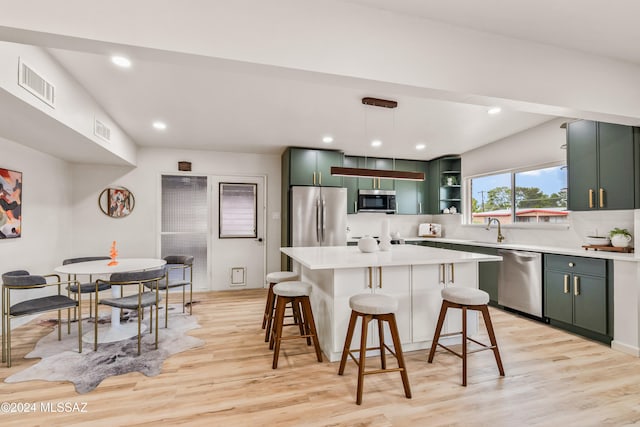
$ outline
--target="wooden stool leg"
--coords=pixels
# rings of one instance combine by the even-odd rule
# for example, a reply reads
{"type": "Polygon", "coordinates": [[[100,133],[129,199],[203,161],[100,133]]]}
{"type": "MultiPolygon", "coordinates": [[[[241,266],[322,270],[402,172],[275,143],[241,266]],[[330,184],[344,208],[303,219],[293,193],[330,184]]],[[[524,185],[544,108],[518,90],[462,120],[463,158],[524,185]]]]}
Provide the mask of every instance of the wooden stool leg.
{"type": "MultiPolygon", "coordinates": [[[[302,308],[304,312],[305,325],[309,335],[310,334],[313,341],[318,362],[322,362],[322,354],[317,335],[317,332],[311,308],[310,301],[308,297],[303,297],[301,301],[302,308]]],[[[309,341],[309,338],[306,339],[309,341]]]]}
{"type": "Polygon", "coordinates": [[[355,311],[352,311],[348,327],[344,345],[340,364],[339,368],[338,375],[343,375],[345,368],[346,363],[349,352],[354,331],[358,315],[355,311]]]}
{"type": "MultiPolygon", "coordinates": [[[[299,329],[300,334],[301,336],[306,335],[304,322],[302,318],[301,309],[301,298],[296,298],[292,300],[291,306],[292,304],[292,309],[294,321],[294,324],[297,324],[299,329]]],[[[310,339],[307,339],[308,345],[310,345],[310,339]]]]}
{"type": "Polygon", "coordinates": [[[279,354],[284,318],[285,306],[287,302],[288,298],[283,297],[279,296],[276,302],[276,312],[274,322],[274,329],[272,337],[272,341],[274,344],[274,351],[272,368],[276,370],[278,363],[279,354]]]}
{"type": "Polygon", "coordinates": [[[501,359],[491,320],[488,309],[488,306],[485,305],[481,310],[485,324],[490,340],[491,345],[492,345],[495,358],[498,366],[499,372],[501,376],[505,376],[504,370],[501,359]]]}
{"type": "Polygon", "coordinates": [[[407,371],[403,355],[400,339],[394,314],[388,314],[388,322],[393,342],[397,360],[399,368],[401,368],[400,372],[406,397],[411,398],[412,397],[408,377],[407,371]]]}
{"type": "Polygon", "coordinates": [[[462,359],[463,363],[462,376],[462,385],[465,386],[467,385],[467,307],[463,305],[462,310],[462,359]]]}
{"type": "Polygon", "coordinates": [[[265,342],[269,342],[270,338],[271,329],[271,325],[273,316],[275,299],[275,294],[273,293],[273,289],[274,283],[270,283],[267,298],[264,316],[263,319],[263,324],[262,328],[266,329],[265,336],[265,342]]]}
{"type": "Polygon", "coordinates": [[[384,343],[384,335],[383,322],[382,320],[379,316],[377,319],[380,349],[381,367],[381,369],[386,369],[386,357],[384,343]]]}
{"type": "Polygon", "coordinates": [[[435,332],[430,351],[428,358],[428,363],[432,363],[438,343],[441,332],[445,318],[448,306],[448,302],[444,301],[442,303],[440,312],[435,332]]]}
{"type": "Polygon", "coordinates": [[[362,315],[362,326],[361,339],[359,359],[358,370],[357,395],[356,402],[359,406],[362,402],[363,387],[365,368],[366,352],[367,344],[367,340],[368,324],[372,317],[371,315],[362,315]]]}

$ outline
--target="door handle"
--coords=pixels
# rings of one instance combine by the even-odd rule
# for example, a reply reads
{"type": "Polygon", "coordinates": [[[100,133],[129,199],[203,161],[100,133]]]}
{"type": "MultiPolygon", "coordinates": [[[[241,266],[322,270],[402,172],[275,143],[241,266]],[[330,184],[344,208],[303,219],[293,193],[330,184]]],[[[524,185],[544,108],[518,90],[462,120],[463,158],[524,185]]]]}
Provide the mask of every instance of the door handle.
{"type": "Polygon", "coordinates": [[[564,277],[564,293],[566,294],[570,293],[569,284],[569,275],[565,274],[564,277]]]}
{"type": "Polygon", "coordinates": [[[421,202],[418,203],[419,209],[419,213],[422,213],[422,206],[421,202]]]}
{"type": "Polygon", "coordinates": [[[600,208],[604,208],[604,190],[605,189],[601,188],[599,190],[599,206],[600,208]]]}
{"type": "Polygon", "coordinates": [[[575,296],[579,296],[580,295],[580,291],[579,276],[574,276],[574,294],[575,296]]]}
{"type": "Polygon", "coordinates": [[[316,185],[316,173],[314,170],[313,175],[313,185],[316,185]]]}
{"type": "Polygon", "coordinates": [[[357,212],[358,210],[357,207],[357,201],[354,201],[354,212],[358,213],[357,212]]]}
{"type": "Polygon", "coordinates": [[[594,190],[593,189],[589,189],[588,191],[589,201],[589,208],[593,208],[594,207],[593,198],[594,194],[594,190]]]}
{"type": "Polygon", "coordinates": [[[326,224],[325,222],[326,220],[326,203],[324,199],[322,199],[322,203],[321,222],[321,238],[323,243],[325,239],[326,224]]]}
{"type": "Polygon", "coordinates": [[[322,185],[322,176],[321,172],[318,172],[319,180],[319,185],[322,185]]]}
{"type": "Polygon", "coordinates": [[[320,213],[320,200],[316,198],[316,239],[319,244],[320,242],[320,220],[321,222],[320,213]]]}

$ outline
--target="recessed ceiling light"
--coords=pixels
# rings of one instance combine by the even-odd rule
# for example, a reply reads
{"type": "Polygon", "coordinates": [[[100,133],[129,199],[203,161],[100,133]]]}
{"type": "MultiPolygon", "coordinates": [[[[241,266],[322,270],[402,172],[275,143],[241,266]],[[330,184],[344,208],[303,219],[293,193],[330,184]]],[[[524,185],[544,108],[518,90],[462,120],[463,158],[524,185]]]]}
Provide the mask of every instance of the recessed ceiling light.
{"type": "Polygon", "coordinates": [[[328,144],[333,142],[334,140],[332,136],[324,136],[322,139],[323,142],[328,144]]]}
{"type": "Polygon", "coordinates": [[[111,60],[114,64],[124,68],[128,68],[131,66],[131,62],[128,58],[121,56],[113,56],[112,55],[111,60]]]}
{"type": "Polygon", "coordinates": [[[420,143],[415,146],[415,148],[418,150],[422,150],[426,148],[426,145],[422,143],[420,143]]]}
{"type": "Polygon", "coordinates": [[[501,112],[501,108],[499,107],[493,107],[488,110],[488,114],[497,114],[501,112]]]}
{"type": "Polygon", "coordinates": [[[160,130],[165,130],[167,127],[166,123],[159,121],[154,121],[152,125],[155,129],[160,130]]]}
{"type": "Polygon", "coordinates": [[[382,141],[378,140],[374,140],[371,142],[371,146],[374,147],[378,147],[382,145],[382,141]]]}

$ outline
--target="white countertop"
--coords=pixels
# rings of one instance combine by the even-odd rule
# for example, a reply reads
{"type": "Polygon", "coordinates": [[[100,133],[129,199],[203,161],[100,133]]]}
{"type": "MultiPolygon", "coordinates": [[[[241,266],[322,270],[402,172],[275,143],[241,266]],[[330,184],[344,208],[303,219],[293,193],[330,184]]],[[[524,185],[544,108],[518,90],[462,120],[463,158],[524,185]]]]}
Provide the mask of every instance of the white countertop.
{"type": "Polygon", "coordinates": [[[279,250],[309,269],[330,269],[355,268],[377,266],[398,266],[470,262],[501,261],[502,257],[457,251],[412,245],[393,245],[390,251],[379,251],[371,253],[363,253],[355,246],[307,247],[284,247],[279,250]]]}
{"type": "Polygon", "coordinates": [[[640,257],[633,253],[626,253],[586,250],[583,248],[567,248],[535,245],[523,244],[516,244],[508,242],[499,243],[493,242],[485,242],[470,240],[444,238],[402,237],[406,241],[430,241],[484,247],[494,247],[500,249],[509,249],[536,252],[576,256],[605,259],[609,259],[636,262],[640,262],[640,257]]]}

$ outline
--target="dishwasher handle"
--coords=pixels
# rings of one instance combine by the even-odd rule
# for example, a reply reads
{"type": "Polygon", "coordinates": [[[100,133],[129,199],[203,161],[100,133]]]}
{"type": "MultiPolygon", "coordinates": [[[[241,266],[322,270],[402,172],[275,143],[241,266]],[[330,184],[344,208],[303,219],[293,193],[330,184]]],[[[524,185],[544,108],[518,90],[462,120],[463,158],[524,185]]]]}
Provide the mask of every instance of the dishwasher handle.
{"type": "Polygon", "coordinates": [[[530,252],[511,250],[506,250],[498,249],[498,255],[505,256],[510,256],[518,258],[522,261],[526,262],[533,261],[537,260],[537,259],[541,258],[541,254],[536,252],[530,252]]]}

